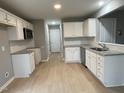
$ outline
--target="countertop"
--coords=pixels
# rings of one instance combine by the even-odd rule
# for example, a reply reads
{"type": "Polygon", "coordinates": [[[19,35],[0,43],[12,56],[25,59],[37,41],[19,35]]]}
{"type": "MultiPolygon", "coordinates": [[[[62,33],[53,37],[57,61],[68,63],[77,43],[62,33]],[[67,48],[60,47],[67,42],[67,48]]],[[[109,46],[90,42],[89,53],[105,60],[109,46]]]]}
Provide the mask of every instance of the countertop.
{"type": "Polygon", "coordinates": [[[29,50],[25,49],[11,54],[11,55],[24,54],[29,54],[33,52],[31,51],[27,51],[29,50]]]}
{"type": "Polygon", "coordinates": [[[26,49],[37,49],[38,48],[39,49],[41,47],[30,47],[26,49]]]}
{"type": "Polygon", "coordinates": [[[14,53],[11,53],[11,55],[24,54],[29,54],[33,52],[33,51],[29,49],[37,49],[38,48],[39,49],[41,47],[30,47],[28,48],[14,53]]]}
{"type": "Polygon", "coordinates": [[[67,47],[79,47],[84,48],[90,51],[100,55],[103,56],[111,56],[120,55],[124,55],[124,52],[122,52],[114,50],[102,51],[98,51],[91,49],[89,49],[97,46],[88,45],[84,44],[85,45],[67,45],[63,46],[66,48],[67,47]]]}
{"type": "Polygon", "coordinates": [[[65,49],[67,47],[76,47],[89,48],[94,47],[94,46],[86,44],[82,45],[64,45],[65,49]]]}
{"type": "Polygon", "coordinates": [[[103,56],[111,56],[120,55],[124,55],[124,52],[120,52],[115,50],[101,51],[97,51],[89,48],[86,49],[88,50],[95,53],[100,55],[103,56]]]}

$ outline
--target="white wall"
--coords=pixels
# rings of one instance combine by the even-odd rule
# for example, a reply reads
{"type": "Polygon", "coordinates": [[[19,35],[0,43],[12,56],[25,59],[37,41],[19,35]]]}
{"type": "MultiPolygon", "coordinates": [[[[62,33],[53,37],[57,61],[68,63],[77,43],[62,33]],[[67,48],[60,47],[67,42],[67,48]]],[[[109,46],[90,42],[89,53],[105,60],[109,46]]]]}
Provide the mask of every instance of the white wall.
{"type": "Polygon", "coordinates": [[[1,87],[9,80],[13,77],[14,77],[14,75],[11,61],[10,48],[9,43],[8,32],[6,28],[4,28],[0,27],[0,90],[1,92],[1,87]],[[1,50],[1,46],[4,46],[5,47],[5,51],[4,52],[1,50]],[[6,72],[10,73],[9,74],[9,75],[6,79],[5,74],[6,72]]]}
{"type": "Polygon", "coordinates": [[[41,59],[43,60],[47,60],[48,56],[47,48],[46,35],[44,24],[44,20],[40,19],[41,20],[36,20],[32,21],[32,22],[34,26],[34,37],[35,47],[40,47],[41,51],[41,59]]]}

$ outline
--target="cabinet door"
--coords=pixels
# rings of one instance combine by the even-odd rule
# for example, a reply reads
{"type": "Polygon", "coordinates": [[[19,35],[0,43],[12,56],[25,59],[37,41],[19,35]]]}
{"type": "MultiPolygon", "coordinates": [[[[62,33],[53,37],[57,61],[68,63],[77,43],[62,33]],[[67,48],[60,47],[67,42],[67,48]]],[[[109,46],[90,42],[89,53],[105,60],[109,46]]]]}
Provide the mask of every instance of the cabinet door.
{"type": "Polygon", "coordinates": [[[90,57],[90,53],[87,49],[86,51],[86,65],[88,68],[89,70],[91,67],[90,60],[91,58],[90,57]]]}
{"type": "Polygon", "coordinates": [[[83,33],[84,36],[88,36],[88,20],[85,20],[83,26],[84,31],[83,29],[84,32],[83,33]]]}
{"type": "Polygon", "coordinates": [[[8,14],[7,15],[7,23],[13,26],[16,26],[16,18],[15,17],[8,14]]]}
{"type": "Polygon", "coordinates": [[[101,81],[103,82],[104,78],[104,57],[103,57],[99,55],[97,55],[97,78],[101,81]]]}
{"type": "Polygon", "coordinates": [[[41,62],[41,50],[39,49],[37,49],[37,56],[38,62],[41,62]]]}
{"type": "Polygon", "coordinates": [[[72,60],[76,62],[76,61],[79,62],[80,62],[81,58],[80,60],[80,48],[78,47],[74,47],[76,48],[72,48],[71,53],[73,54],[72,59],[72,60]]]}
{"type": "Polygon", "coordinates": [[[64,28],[64,37],[79,37],[83,36],[83,22],[68,22],[63,24],[64,28]]]}
{"type": "Polygon", "coordinates": [[[75,37],[79,37],[83,36],[83,22],[75,22],[75,30],[74,34],[75,32],[75,37]]]}
{"type": "Polygon", "coordinates": [[[88,26],[88,36],[94,36],[95,38],[96,34],[96,19],[92,18],[87,21],[89,22],[88,24],[89,28],[88,26]]]}
{"type": "Polygon", "coordinates": [[[5,13],[1,11],[0,12],[0,22],[2,23],[6,23],[7,21],[6,17],[6,13],[5,13]]]}
{"type": "Polygon", "coordinates": [[[23,22],[21,20],[17,20],[17,36],[18,40],[24,40],[23,25],[23,22]]]}
{"type": "Polygon", "coordinates": [[[94,36],[92,37],[96,36],[96,21],[97,23],[96,19],[92,18],[85,20],[84,23],[84,36],[94,36]]]}
{"type": "Polygon", "coordinates": [[[65,48],[65,61],[67,62],[72,60],[72,55],[71,48],[65,48]]]}
{"type": "Polygon", "coordinates": [[[34,57],[34,53],[33,51],[30,55],[30,62],[31,68],[31,72],[33,72],[35,68],[35,61],[34,57]]]}
{"type": "Polygon", "coordinates": [[[65,48],[65,61],[68,62],[75,63],[79,63],[80,61],[80,48],[78,47],[71,47],[69,48],[65,48]]]}
{"type": "Polygon", "coordinates": [[[91,57],[90,61],[91,65],[91,69],[92,73],[96,76],[97,70],[96,72],[97,68],[97,62],[96,61],[97,57],[96,59],[96,54],[91,52],[90,57],[91,55],[90,59],[91,57]]]}
{"type": "Polygon", "coordinates": [[[75,36],[74,32],[75,34],[75,26],[74,22],[68,22],[63,24],[64,33],[64,37],[74,37],[75,36]]]}
{"type": "Polygon", "coordinates": [[[28,23],[25,21],[23,21],[23,26],[24,28],[28,28],[28,23]]]}

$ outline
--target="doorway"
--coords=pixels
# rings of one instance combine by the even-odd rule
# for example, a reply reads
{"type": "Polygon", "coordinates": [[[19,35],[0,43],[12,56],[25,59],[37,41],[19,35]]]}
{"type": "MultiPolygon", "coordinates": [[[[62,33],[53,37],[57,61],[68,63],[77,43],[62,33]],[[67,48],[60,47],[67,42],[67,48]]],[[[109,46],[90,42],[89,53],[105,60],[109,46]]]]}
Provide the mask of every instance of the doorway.
{"type": "Polygon", "coordinates": [[[61,31],[60,33],[61,29],[60,31],[60,25],[48,25],[49,29],[49,34],[50,48],[50,52],[52,53],[61,52],[61,31]]]}

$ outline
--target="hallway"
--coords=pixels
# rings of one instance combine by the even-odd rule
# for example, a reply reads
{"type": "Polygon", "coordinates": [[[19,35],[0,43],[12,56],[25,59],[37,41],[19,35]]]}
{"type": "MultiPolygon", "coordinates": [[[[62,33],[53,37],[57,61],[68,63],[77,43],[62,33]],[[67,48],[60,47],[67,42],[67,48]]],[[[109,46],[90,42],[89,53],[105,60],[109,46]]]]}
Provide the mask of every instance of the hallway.
{"type": "Polygon", "coordinates": [[[33,73],[30,78],[22,79],[17,79],[12,82],[13,83],[9,85],[7,89],[2,92],[3,93],[124,93],[124,88],[122,87],[121,89],[120,87],[116,88],[106,88],[94,77],[91,74],[88,70],[81,65],[79,64],[65,64],[62,60],[62,59],[59,54],[54,54],[50,56],[50,58],[49,62],[43,63],[40,64],[33,73]]]}

